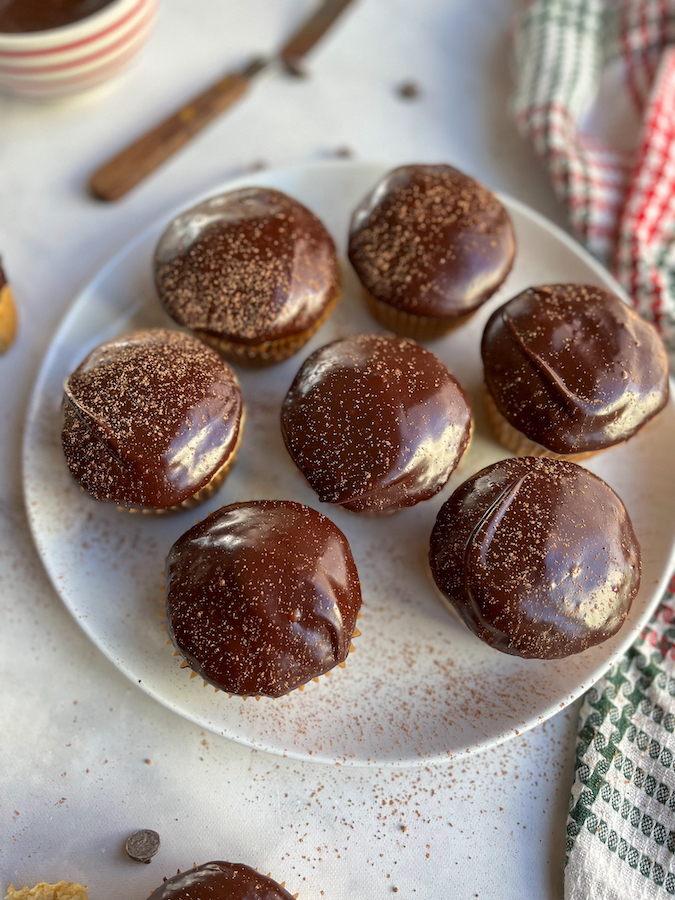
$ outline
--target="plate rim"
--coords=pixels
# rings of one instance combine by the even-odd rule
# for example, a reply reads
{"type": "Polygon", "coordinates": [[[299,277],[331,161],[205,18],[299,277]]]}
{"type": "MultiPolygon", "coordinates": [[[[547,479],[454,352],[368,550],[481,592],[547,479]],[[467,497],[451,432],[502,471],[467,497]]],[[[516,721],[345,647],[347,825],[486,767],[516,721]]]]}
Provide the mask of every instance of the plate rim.
{"type": "MultiPolygon", "coordinates": [[[[396,167],[389,162],[370,160],[318,161],[249,173],[214,184],[211,188],[161,214],[134,234],[75,294],[54,329],[34,380],[24,418],[21,445],[20,470],[23,502],[34,546],[41,564],[62,604],[86,636],[103,656],[134,685],[166,708],[197,726],[248,748],[286,758],[323,765],[370,769],[402,769],[451,764],[459,759],[499,746],[543,723],[575,702],[630,648],[648,622],[667,588],[668,578],[675,567],[675,533],[672,537],[669,555],[659,574],[659,581],[642,614],[612,654],[593,674],[590,680],[582,682],[571,695],[553,701],[540,713],[496,736],[482,738],[466,749],[453,754],[447,752],[416,758],[384,760],[344,757],[338,759],[319,752],[312,754],[296,749],[279,750],[253,738],[229,735],[207,724],[187,708],[179,708],[153,688],[137,678],[124,661],[102,642],[66,600],[58,587],[56,577],[40,549],[37,528],[29,503],[26,472],[29,454],[29,426],[34,419],[53,359],[57,355],[60,341],[84,295],[96,288],[118,264],[120,260],[162,226],[166,225],[178,214],[212,196],[250,184],[264,186],[266,179],[290,178],[307,172],[358,168],[378,170],[381,174],[396,167]]],[[[503,191],[493,191],[508,208],[512,208],[563,243],[569,250],[581,258],[585,264],[627,304],[631,305],[627,293],[609,271],[563,228],[517,198],[503,191]]],[[[675,407],[675,376],[671,375],[668,406],[675,407]]]]}

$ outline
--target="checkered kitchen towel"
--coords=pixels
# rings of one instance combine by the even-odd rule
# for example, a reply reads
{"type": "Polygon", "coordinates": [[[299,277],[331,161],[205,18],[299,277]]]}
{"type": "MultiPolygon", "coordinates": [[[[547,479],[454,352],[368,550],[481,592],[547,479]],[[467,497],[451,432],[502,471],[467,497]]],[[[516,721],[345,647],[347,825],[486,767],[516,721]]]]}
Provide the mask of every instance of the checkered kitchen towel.
{"type": "MultiPolygon", "coordinates": [[[[531,0],[520,14],[514,36],[516,71],[515,115],[519,129],[545,163],[558,196],[567,207],[573,228],[582,242],[612,270],[642,315],[659,329],[675,362],[675,0],[531,0]],[[627,110],[637,124],[622,134],[615,121],[614,140],[599,137],[592,122],[608,118],[607,110],[627,110]]],[[[565,900],[643,900],[675,895],[675,578],[654,617],[632,649],[587,694],[581,707],[575,776],[568,817],[565,880],[565,900]]]]}
{"type": "Polygon", "coordinates": [[[661,331],[674,359],[675,346],[675,0],[533,0],[520,17],[515,38],[516,79],[515,113],[519,129],[548,167],[557,194],[569,210],[572,226],[585,245],[610,267],[633,300],[638,310],[661,331]],[[617,149],[584,130],[584,123],[600,95],[602,103],[630,103],[643,125],[634,127],[635,149],[617,149]],[[615,95],[605,96],[607,83],[615,85],[615,95]]]}

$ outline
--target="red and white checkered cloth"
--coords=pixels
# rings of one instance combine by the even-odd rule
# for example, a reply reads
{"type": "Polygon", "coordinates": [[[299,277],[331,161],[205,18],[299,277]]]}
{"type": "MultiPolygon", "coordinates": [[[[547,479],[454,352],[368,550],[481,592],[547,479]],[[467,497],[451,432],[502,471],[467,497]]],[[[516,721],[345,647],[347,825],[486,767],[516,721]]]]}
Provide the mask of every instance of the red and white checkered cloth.
{"type": "Polygon", "coordinates": [[[515,34],[516,87],[515,112],[518,128],[548,167],[556,192],[568,209],[573,227],[581,241],[613,271],[641,314],[659,329],[675,362],[675,0],[532,0],[520,15],[515,34]],[[632,107],[635,124],[627,126],[616,141],[595,135],[588,114],[607,119],[607,106],[632,107]]]}

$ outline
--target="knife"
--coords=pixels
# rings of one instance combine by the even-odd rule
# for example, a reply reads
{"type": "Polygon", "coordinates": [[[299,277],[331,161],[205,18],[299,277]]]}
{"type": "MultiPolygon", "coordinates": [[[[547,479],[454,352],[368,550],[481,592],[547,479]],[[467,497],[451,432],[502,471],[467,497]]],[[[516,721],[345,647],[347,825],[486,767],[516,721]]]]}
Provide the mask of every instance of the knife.
{"type": "Polygon", "coordinates": [[[322,37],[352,0],[326,0],[301,26],[275,56],[255,58],[242,69],[228,74],[110,160],[93,174],[90,181],[90,189],[94,196],[107,202],[119,199],[136,186],[189,141],[216,117],[240,100],[249,90],[255,77],[274,63],[280,63],[289,73],[302,75],[301,61],[322,37]]]}

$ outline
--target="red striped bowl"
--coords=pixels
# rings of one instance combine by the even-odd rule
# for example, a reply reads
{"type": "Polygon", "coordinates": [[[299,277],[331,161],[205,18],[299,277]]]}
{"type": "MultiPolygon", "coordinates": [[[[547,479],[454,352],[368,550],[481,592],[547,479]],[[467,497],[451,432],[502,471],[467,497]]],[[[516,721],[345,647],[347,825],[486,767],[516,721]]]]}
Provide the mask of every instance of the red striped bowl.
{"type": "Polygon", "coordinates": [[[32,97],[55,97],[90,89],[113,76],[137,54],[148,36],[156,14],[158,0],[115,0],[91,16],[67,26],[44,31],[21,34],[0,33],[0,90],[32,97]]]}

